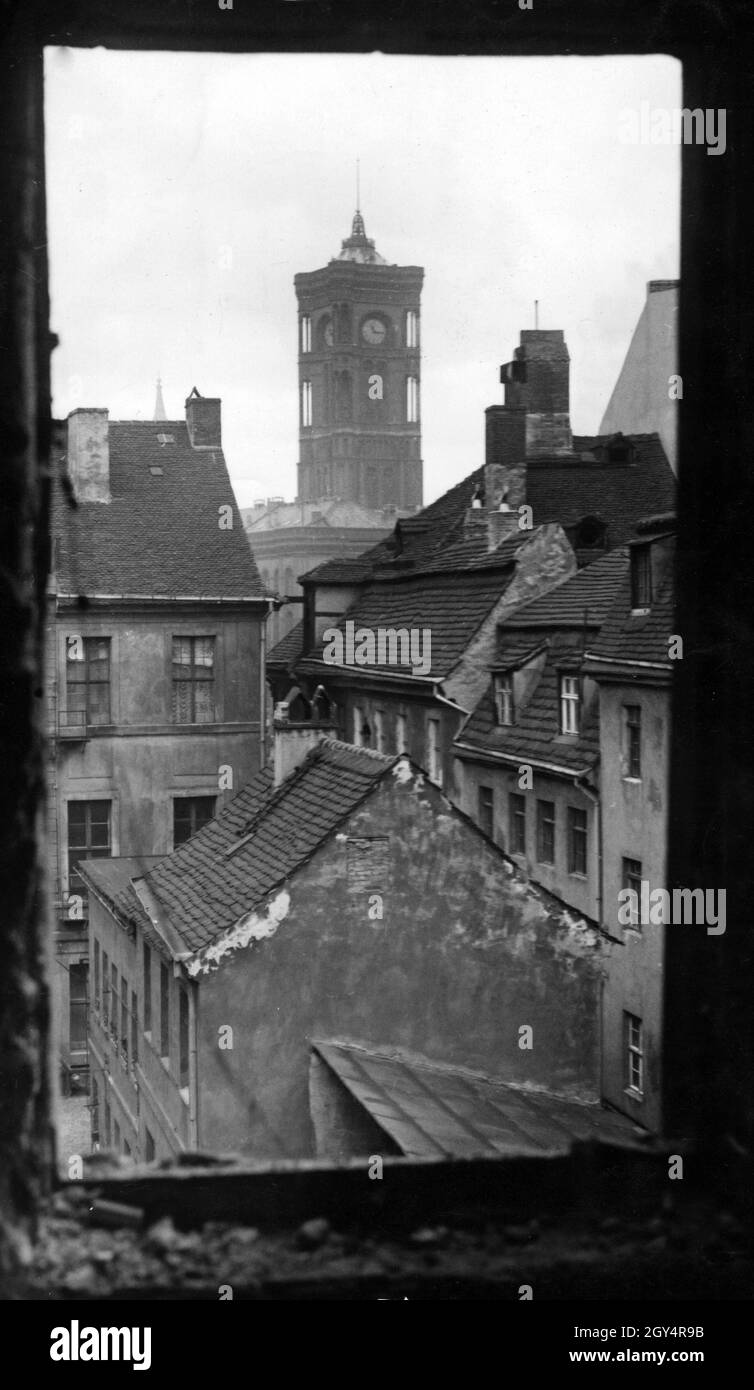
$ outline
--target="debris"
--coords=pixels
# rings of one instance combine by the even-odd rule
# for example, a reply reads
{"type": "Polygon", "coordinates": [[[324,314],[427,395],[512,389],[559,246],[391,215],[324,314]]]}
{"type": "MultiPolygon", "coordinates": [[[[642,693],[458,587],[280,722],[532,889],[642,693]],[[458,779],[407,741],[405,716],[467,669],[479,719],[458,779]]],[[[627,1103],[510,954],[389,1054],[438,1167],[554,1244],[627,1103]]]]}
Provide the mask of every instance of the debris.
{"type": "Polygon", "coordinates": [[[330,1223],[324,1218],[314,1218],[302,1224],[297,1231],[296,1242],[300,1248],[313,1250],[323,1244],[328,1238],[330,1231],[330,1223]]]}

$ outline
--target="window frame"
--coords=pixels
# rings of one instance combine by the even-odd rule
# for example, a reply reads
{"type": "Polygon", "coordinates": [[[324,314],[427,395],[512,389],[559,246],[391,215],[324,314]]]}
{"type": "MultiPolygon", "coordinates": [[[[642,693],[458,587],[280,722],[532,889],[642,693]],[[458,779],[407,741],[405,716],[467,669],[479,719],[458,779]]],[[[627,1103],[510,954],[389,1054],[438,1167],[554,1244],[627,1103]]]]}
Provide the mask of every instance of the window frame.
{"type": "Polygon", "coordinates": [[[480,830],[490,839],[494,840],[494,808],[495,802],[494,785],[484,784],[477,784],[477,820],[480,830]]]}
{"type": "Polygon", "coordinates": [[[641,714],[642,708],[640,704],[623,704],[624,735],[624,780],[638,781],[642,780],[641,765],[641,737],[642,727],[641,714]]]}
{"type": "Polygon", "coordinates": [[[515,711],[513,675],[510,671],[493,674],[493,699],[496,723],[500,727],[511,727],[515,721],[515,711]]]}
{"type": "Polygon", "coordinates": [[[411,424],[418,424],[420,420],[419,389],[419,380],[417,376],[410,374],[406,376],[406,423],[411,424]]]}
{"type": "Polygon", "coordinates": [[[588,878],[588,814],[585,808],[568,805],[568,871],[570,875],[584,878],[588,878]],[[576,817],[583,818],[583,825],[576,823],[576,817]]]}
{"type": "Polygon", "coordinates": [[[579,675],[573,672],[564,672],[560,674],[559,689],[560,715],[560,736],[576,737],[579,735],[581,726],[581,680],[579,675]],[[566,689],[570,685],[572,689],[566,689]]]}
{"type": "MultiPolygon", "coordinates": [[[[643,863],[631,856],[621,855],[621,885],[623,890],[633,889],[639,902],[641,902],[641,885],[643,877],[643,863]]],[[[641,932],[642,928],[641,915],[641,908],[639,907],[630,923],[626,925],[626,929],[641,932]]]]}
{"type": "Polygon", "coordinates": [[[173,795],[173,850],[188,842],[201,829],[213,819],[216,814],[217,800],[216,796],[199,794],[190,796],[173,795]],[[189,834],[180,839],[176,837],[177,819],[177,812],[179,807],[188,807],[188,817],[180,817],[182,821],[187,819],[190,828],[189,834]],[[211,812],[197,824],[196,807],[199,802],[211,802],[211,812]]]}
{"type": "Polygon", "coordinates": [[[538,863],[554,867],[556,860],[556,828],[557,818],[555,801],[544,798],[537,798],[537,839],[536,846],[538,863]],[[552,827],[549,833],[551,841],[551,858],[546,857],[544,842],[546,827],[552,827]],[[545,814],[545,807],[553,808],[551,816],[545,814]]]}
{"type": "Polygon", "coordinates": [[[644,1100],[644,1028],[643,1019],[627,1010],[623,1010],[624,1038],[624,1091],[636,1099],[644,1100]],[[638,1085],[632,1080],[634,1067],[638,1068],[638,1085]]]}
{"type": "Polygon", "coordinates": [[[311,428],[313,424],[313,391],[311,379],[307,378],[302,380],[301,387],[301,427],[305,429],[311,428]]]}
{"type": "Polygon", "coordinates": [[[72,657],[69,637],[66,638],[66,665],[65,678],[66,698],[65,721],[67,727],[109,727],[112,723],[112,640],[110,636],[82,635],[80,639],[83,645],[84,656],[80,661],[72,657]],[[93,709],[92,692],[104,686],[107,692],[106,718],[96,718],[102,711],[93,709]],[[106,678],[92,678],[92,666],[106,661],[107,673],[106,678]],[[76,690],[83,691],[84,709],[75,709],[71,697],[76,690]],[[106,646],[106,656],[92,657],[92,647],[98,643],[106,646]],[[72,679],[72,674],[80,669],[82,673],[79,679],[72,679]],[[73,719],[72,715],[84,714],[83,720],[73,719]]]}
{"type": "Polygon", "coordinates": [[[508,803],[509,817],[509,841],[511,854],[526,856],[527,830],[527,797],[520,792],[510,791],[508,803]],[[518,831],[522,831],[519,837],[518,831]]]}
{"type": "Polygon", "coordinates": [[[217,667],[217,634],[177,634],[173,633],[171,640],[171,723],[179,728],[217,723],[217,713],[215,675],[217,667]],[[197,689],[209,687],[210,717],[197,718],[197,689]],[[182,691],[188,692],[191,719],[184,719],[179,717],[182,691]],[[176,649],[178,644],[189,643],[190,659],[188,663],[176,660],[176,649]],[[198,661],[199,644],[208,644],[211,661],[198,661]],[[184,669],[190,674],[176,674],[184,669]]]}

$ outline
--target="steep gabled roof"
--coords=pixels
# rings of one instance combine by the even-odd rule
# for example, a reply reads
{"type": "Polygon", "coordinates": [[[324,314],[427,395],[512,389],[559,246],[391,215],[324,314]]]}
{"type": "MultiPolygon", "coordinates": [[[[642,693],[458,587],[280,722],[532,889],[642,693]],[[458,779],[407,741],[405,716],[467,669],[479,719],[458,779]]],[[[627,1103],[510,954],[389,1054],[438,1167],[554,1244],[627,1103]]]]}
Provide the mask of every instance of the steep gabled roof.
{"type": "Polygon", "coordinates": [[[110,502],[72,504],[64,487],[64,453],[58,449],[52,491],[51,531],[55,542],[55,567],[60,594],[231,599],[263,596],[264,591],[240,516],[221,448],[192,448],[185,420],[171,421],[110,421],[109,426],[110,502]],[[220,528],[221,507],[231,507],[233,529],[220,528]],[[160,443],[161,434],[174,442],[160,443]]]}
{"type": "Polygon", "coordinates": [[[293,874],[340,825],[379,781],[400,760],[325,737],[277,789],[269,767],[257,774],[223,811],[146,875],[146,884],[168,922],[190,951],[201,951],[261,904],[293,874]]]}
{"type": "Polygon", "coordinates": [[[598,661],[625,665],[638,664],[649,664],[671,670],[673,664],[669,657],[669,637],[675,633],[675,609],[673,576],[667,574],[647,614],[631,614],[630,575],[625,577],[618,590],[606,621],[599,633],[588,645],[587,657],[598,661]]]}

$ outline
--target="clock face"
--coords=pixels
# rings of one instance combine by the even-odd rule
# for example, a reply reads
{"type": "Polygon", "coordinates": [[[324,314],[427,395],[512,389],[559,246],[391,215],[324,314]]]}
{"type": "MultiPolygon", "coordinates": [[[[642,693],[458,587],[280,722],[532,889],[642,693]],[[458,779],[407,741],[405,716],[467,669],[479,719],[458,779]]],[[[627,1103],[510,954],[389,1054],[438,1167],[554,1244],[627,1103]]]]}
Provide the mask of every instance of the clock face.
{"type": "Polygon", "coordinates": [[[380,345],[385,340],[386,334],[386,326],[379,318],[371,317],[364,321],[362,328],[362,334],[364,341],[371,345],[380,345]]]}
{"type": "Polygon", "coordinates": [[[332,320],[329,320],[326,325],[324,331],[324,342],[329,349],[333,346],[333,324],[332,320]]]}

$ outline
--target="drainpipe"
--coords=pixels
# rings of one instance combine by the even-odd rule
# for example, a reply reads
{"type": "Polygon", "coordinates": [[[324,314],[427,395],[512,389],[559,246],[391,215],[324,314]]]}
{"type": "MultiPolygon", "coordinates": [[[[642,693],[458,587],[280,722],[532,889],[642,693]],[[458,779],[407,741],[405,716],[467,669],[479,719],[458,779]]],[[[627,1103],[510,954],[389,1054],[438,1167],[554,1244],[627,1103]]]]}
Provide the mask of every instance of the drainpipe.
{"type": "Polygon", "coordinates": [[[195,982],[187,982],[187,990],[189,1005],[189,1123],[188,1127],[189,1139],[189,1148],[198,1149],[199,1145],[198,1140],[199,1117],[198,1110],[198,1053],[197,1030],[197,986],[195,982]]]}

